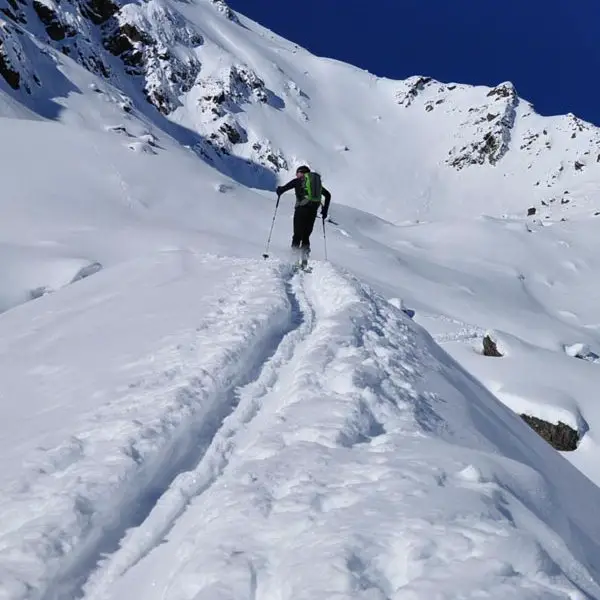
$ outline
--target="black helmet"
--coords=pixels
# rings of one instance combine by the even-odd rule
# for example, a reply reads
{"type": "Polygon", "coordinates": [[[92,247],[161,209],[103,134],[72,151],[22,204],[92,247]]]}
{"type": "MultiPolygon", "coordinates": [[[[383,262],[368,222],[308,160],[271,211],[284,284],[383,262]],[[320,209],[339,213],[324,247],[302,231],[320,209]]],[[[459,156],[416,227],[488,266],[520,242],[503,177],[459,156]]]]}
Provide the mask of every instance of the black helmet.
{"type": "Polygon", "coordinates": [[[301,173],[303,174],[310,173],[310,169],[308,166],[304,165],[301,166],[300,166],[296,169],[296,173],[301,173]]]}

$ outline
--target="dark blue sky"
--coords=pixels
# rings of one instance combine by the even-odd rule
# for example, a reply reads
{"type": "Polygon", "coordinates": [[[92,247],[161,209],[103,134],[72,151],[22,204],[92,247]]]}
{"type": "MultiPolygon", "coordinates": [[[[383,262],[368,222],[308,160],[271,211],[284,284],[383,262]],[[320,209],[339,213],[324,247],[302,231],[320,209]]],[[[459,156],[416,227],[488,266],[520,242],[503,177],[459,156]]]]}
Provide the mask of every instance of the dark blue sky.
{"type": "Polygon", "coordinates": [[[547,115],[571,112],[600,126],[600,0],[380,0],[302,0],[295,2],[280,0],[228,0],[231,7],[318,55],[331,57],[351,63],[380,76],[402,78],[416,74],[429,75],[442,81],[492,85],[508,80],[514,83],[520,96],[532,102],[539,113],[547,115]]]}

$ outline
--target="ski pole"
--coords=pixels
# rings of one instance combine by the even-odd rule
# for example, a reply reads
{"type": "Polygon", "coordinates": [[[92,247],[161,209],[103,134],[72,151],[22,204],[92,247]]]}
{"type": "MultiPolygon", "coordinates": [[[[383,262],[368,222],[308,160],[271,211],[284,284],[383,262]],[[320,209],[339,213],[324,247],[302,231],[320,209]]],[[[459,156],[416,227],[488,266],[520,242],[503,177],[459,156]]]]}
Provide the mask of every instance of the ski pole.
{"type": "Polygon", "coordinates": [[[326,232],[325,223],[325,218],[323,218],[322,221],[323,230],[324,248],[325,258],[326,262],[328,260],[327,251],[326,232]]]}
{"type": "Polygon", "coordinates": [[[272,234],[278,208],[280,199],[280,195],[278,195],[277,198],[276,204],[273,217],[269,234],[266,247],[265,253],[262,255],[264,259],[268,259],[269,255],[268,253],[272,234]]]}

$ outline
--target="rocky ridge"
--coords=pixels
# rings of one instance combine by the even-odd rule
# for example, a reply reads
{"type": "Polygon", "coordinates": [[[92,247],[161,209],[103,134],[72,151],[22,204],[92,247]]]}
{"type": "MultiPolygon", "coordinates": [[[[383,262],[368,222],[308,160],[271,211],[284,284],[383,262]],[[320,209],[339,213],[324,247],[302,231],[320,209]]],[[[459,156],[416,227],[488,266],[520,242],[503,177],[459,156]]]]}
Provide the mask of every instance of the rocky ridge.
{"type": "MultiPolygon", "coordinates": [[[[207,57],[214,53],[215,42],[205,35],[200,24],[190,22],[176,3],[165,0],[134,1],[114,0],[0,0],[0,87],[4,81],[9,92],[26,100],[44,94],[49,79],[57,69],[59,53],[68,56],[83,67],[123,92],[122,109],[130,112],[139,100],[131,97],[131,90],[139,90],[141,98],[168,119],[191,99],[196,113],[195,126],[205,142],[194,149],[206,159],[227,161],[229,156],[237,157],[248,165],[258,165],[274,175],[289,170],[297,156],[258,129],[250,128],[242,117],[250,105],[262,105],[267,110],[290,111],[290,117],[310,125],[309,106],[299,84],[286,75],[290,105],[265,83],[268,78],[230,51],[218,50],[226,57],[220,69],[206,68],[207,57]]],[[[464,97],[472,86],[440,83],[429,77],[416,76],[397,83],[395,99],[400,110],[423,112],[432,120],[449,113],[461,116],[454,143],[448,147],[439,168],[457,171],[480,169],[502,169],[507,157],[512,156],[529,167],[543,162],[542,175],[531,183],[538,191],[539,211],[556,203],[563,206],[572,202],[568,183],[590,169],[600,169],[600,130],[572,115],[565,116],[545,127],[528,126],[527,120],[534,110],[521,100],[510,81],[485,89],[479,102],[464,103],[464,97]],[[557,142],[566,147],[556,153],[557,142]]],[[[203,0],[214,11],[214,18],[227,20],[236,27],[243,27],[238,17],[223,0],[203,0]]]]}

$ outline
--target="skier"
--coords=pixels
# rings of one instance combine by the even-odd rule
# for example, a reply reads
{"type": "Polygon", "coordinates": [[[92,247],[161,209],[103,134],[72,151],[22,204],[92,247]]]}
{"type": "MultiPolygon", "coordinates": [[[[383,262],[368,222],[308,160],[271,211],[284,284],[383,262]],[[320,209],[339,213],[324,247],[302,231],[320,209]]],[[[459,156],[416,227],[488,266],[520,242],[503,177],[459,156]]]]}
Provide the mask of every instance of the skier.
{"type": "Polygon", "coordinates": [[[326,199],[321,209],[321,216],[323,220],[327,218],[331,196],[330,192],[321,184],[321,176],[315,172],[311,172],[309,167],[304,165],[297,168],[296,177],[283,186],[278,186],[276,190],[278,197],[291,189],[295,189],[296,200],[293,223],[292,247],[295,253],[300,254],[302,267],[306,267],[310,251],[310,238],[321,202],[321,195],[326,199]]]}

